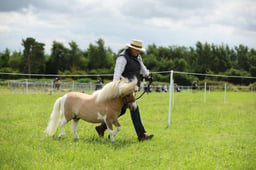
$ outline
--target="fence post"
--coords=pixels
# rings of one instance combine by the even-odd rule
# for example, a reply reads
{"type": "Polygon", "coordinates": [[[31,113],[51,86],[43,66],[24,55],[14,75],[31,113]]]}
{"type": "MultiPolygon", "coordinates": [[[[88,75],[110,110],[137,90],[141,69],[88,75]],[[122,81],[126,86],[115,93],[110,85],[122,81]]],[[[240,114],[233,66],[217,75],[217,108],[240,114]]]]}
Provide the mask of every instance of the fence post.
{"type": "Polygon", "coordinates": [[[54,83],[55,82],[51,81],[51,85],[52,93],[54,92],[54,83]]]}
{"type": "Polygon", "coordinates": [[[174,95],[175,91],[174,86],[174,80],[172,80],[172,92],[173,96],[172,94],[173,100],[173,107],[174,105],[174,95]]]}
{"type": "Polygon", "coordinates": [[[72,87],[72,91],[74,91],[74,82],[73,80],[72,87]]]}
{"type": "Polygon", "coordinates": [[[173,86],[172,88],[173,85],[172,82],[173,84],[173,70],[171,70],[170,75],[170,79],[169,94],[169,107],[168,122],[168,128],[170,126],[171,118],[171,109],[172,101],[171,103],[172,97],[173,86]]]}
{"type": "Polygon", "coordinates": [[[226,84],[225,82],[224,89],[224,105],[226,101],[226,84]]]}
{"type": "Polygon", "coordinates": [[[206,103],[206,83],[205,81],[204,90],[205,88],[204,93],[205,91],[204,96],[204,103],[206,103]]]}
{"type": "Polygon", "coordinates": [[[26,79],[26,93],[28,93],[28,79],[26,79]]]}

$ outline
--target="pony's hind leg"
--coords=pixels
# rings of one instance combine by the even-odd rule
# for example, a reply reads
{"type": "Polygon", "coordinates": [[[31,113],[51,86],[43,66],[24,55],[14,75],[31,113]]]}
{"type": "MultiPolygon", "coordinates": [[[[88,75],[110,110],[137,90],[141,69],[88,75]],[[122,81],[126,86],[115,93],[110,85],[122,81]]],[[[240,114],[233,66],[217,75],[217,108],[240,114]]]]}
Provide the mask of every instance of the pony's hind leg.
{"type": "Polygon", "coordinates": [[[61,134],[60,132],[59,138],[61,138],[65,136],[65,132],[64,127],[67,122],[66,118],[64,116],[63,120],[62,118],[60,122],[61,134]]]}
{"type": "Polygon", "coordinates": [[[79,139],[79,137],[77,133],[77,127],[79,120],[80,119],[73,119],[71,126],[72,131],[75,139],[79,139]]]}

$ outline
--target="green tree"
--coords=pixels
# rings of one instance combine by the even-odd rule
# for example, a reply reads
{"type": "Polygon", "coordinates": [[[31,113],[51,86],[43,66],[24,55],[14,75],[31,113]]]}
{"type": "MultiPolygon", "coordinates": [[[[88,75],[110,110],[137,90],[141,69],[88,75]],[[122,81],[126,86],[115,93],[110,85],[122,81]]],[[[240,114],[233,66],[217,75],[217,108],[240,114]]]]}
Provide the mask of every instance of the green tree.
{"type": "Polygon", "coordinates": [[[47,73],[53,74],[57,74],[59,70],[60,71],[63,72],[68,69],[69,69],[69,65],[68,54],[68,50],[63,44],[63,43],[58,42],[54,41],[53,44],[51,51],[51,54],[49,59],[47,63],[47,73]]]}
{"type": "Polygon", "coordinates": [[[224,45],[218,46],[212,44],[211,48],[212,50],[212,62],[210,64],[210,69],[215,73],[223,72],[230,68],[231,68],[231,63],[230,59],[228,55],[229,50],[228,46],[225,47],[224,45]]]}
{"type": "Polygon", "coordinates": [[[23,64],[24,62],[24,72],[29,74],[34,73],[43,73],[44,71],[45,64],[44,51],[44,44],[38,42],[33,38],[30,37],[25,40],[22,40],[22,44],[24,47],[23,53],[24,57],[23,64]]]}
{"type": "Polygon", "coordinates": [[[110,68],[111,71],[109,72],[113,72],[114,66],[114,55],[111,49],[109,47],[106,52],[106,61],[104,67],[106,68],[110,68]]]}
{"type": "Polygon", "coordinates": [[[189,51],[188,55],[187,60],[186,60],[189,66],[188,71],[192,72],[196,72],[197,62],[198,64],[198,59],[196,51],[193,47],[189,47],[189,51]]]}
{"type": "Polygon", "coordinates": [[[14,51],[12,55],[10,56],[9,63],[8,65],[14,70],[21,71],[23,66],[22,63],[23,65],[22,60],[23,62],[23,57],[21,53],[22,52],[18,52],[14,51]]]}
{"type": "Polygon", "coordinates": [[[250,65],[250,69],[249,70],[251,74],[251,76],[256,77],[256,50],[255,49],[251,49],[249,55],[248,60],[250,65]]]}
{"type": "Polygon", "coordinates": [[[89,69],[96,69],[100,68],[101,64],[100,56],[98,54],[98,50],[97,46],[93,45],[94,44],[89,44],[88,55],[89,61],[88,65],[89,69]]]}
{"type": "Polygon", "coordinates": [[[173,58],[171,58],[172,56],[169,48],[164,47],[160,46],[158,50],[159,50],[158,55],[158,60],[161,60],[161,58],[166,58],[168,60],[173,58]]]}
{"type": "Polygon", "coordinates": [[[93,70],[102,69],[108,69],[112,66],[114,61],[113,62],[113,57],[112,52],[110,49],[106,49],[104,45],[104,41],[101,39],[100,39],[96,42],[97,44],[98,45],[89,44],[88,55],[89,61],[88,65],[89,69],[93,70]]]}
{"type": "Polygon", "coordinates": [[[160,63],[159,67],[159,71],[165,71],[170,70],[174,68],[174,64],[172,60],[170,59],[165,58],[167,57],[162,57],[160,60],[161,65],[160,63]]]}
{"type": "Polygon", "coordinates": [[[187,51],[187,48],[183,46],[182,47],[172,46],[168,48],[170,48],[171,56],[173,57],[171,57],[174,62],[174,68],[171,68],[176,70],[179,71],[185,71],[189,70],[189,65],[188,65],[186,60],[189,60],[189,55],[187,51]]]}
{"type": "Polygon", "coordinates": [[[211,51],[210,44],[207,43],[203,44],[201,42],[197,42],[196,45],[196,51],[198,58],[198,62],[196,67],[196,71],[200,73],[206,73],[210,71],[211,71],[210,68],[210,64],[212,59],[212,55],[211,51]]]}
{"type": "Polygon", "coordinates": [[[145,53],[142,53],[142,58],[144,63],[147,67],[149,70],[154,71],[159,71],[159,65],[162,64],[158,62],[161,61],[157,59],[161,58],[159,56],[159,51],[155,44],[151,44],[153,45],[149,45],[146,51],[147,52],[147,56],[145,53]]]}
{"type": "Polygon", "coordinates": [[[149,70],[154,71],[158,71],[159,69],[159,64],[160,64],[158,60],[157,61],[157,57],[153,54],[147,54],[149,55],[145,55],[141,58],[143,58],[144,65],[145,64],[149,70]]]}
{"type": "Polygon", "coordinates": [[[149,44],[146,51],[148,55],[153,54],[151,55],[158,56],[159,56],[159,51],[156,45],[154,44],[150,45],[149,44]]]}
{"type": "Polygon", "coordinates": [[[99,55],[100,61],[100,68],[106,68],[105,65],[107,60],[106,56],[107,56],[105,47],[104,46],[105,43],[104,43],[103,39],[99,39],[97,42],[98,48],[97,46],[98,50],[97,48],[97,54],[99,55]]]}
{"type": "Polygon", "coordinates": [[[176,60],[175,61],[175,70],[182,71],[186,71],[186,69],[188,66],[188,65],[185,59],[181,58],[176,60]]]}
{"type": "MultiPolygon", "coordinates": [[[[235,69],[233,68],[226,70],[225,74],[224,72],[225,75],[234,76],[250,76],[250,72],[249,74],[247,71],[235,69]]],[[[235,84],[249,84],[250,80],[248,79],[232,78],[228,78],[228,81],[235,84]]]]}
{"type": "Polygon", "coordinates": [[[73,41],[69,43],[70,48],[71,48],[68,53],[68,62],[69,66],[68,66],[70,71],[75,71],[80,69],[80,65],[82,64],[83,53],[82,52],[79,48],[77,44],[73,41]]]}
{"type": "Polygon", "coordinates": [[[248,47],[243,45],[239,45],[239,47],[236,46],[235,48],[237,55],[238,65],[240,69],[247,71],[249,71],[250,67],[248,57],[248,47]]]}
{"type": "Polygon", "coordinates": [[[10,56],[10,50],[6,48],[4,53],[0,53],[0,67],[8,67],[8,63],[10,56]]]}

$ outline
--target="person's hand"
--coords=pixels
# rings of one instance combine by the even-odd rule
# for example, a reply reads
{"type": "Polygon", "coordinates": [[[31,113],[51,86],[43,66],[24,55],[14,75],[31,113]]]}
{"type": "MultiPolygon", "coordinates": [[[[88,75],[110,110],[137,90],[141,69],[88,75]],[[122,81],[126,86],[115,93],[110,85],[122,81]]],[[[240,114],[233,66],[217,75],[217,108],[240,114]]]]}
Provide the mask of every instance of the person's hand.
{"type": "Polygon", "coordinates": [[[151,84],[153,82],[153,78],[151,72],[146,78],[146,80],[150,82],[151,84]]]}

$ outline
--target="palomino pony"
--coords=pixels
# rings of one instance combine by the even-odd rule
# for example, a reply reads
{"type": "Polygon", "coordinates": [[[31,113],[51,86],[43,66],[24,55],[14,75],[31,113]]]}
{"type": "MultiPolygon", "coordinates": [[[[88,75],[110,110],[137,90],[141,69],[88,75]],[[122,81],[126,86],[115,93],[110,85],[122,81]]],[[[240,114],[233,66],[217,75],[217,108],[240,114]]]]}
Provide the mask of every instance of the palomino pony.
{"type": "Polygon", "coordinates": [[[68,122],[73,119],[71,127],[73,134],[75,139],[79,139],[76,129],[78,124],[79,119],[89,122],[94,123],[98,123],[105,122],[107,126],[109,133],[110,140],[113,142],[115,141],[114,136],[122,129],[118,121],[118,118],[121,112],[122,105],[128,104],[130,108],[136,107],[135,96],[135,92],[137,89],[137,78],[130,82],[124,78],[118,81],[114,81],[107,84],[100,90],[95,91],[92,95],[84,94],[85,93],[71,92],[66,94],[62,97],[58,98],[55,103],[53,109],[48,126],[45,131],[47,135],[52,136],[54,135],[57,129],[59,122],[60,124],[61,132],[59,138],[65,136],[64,125],[68,122]],[[113,130],[112,124],[116,125],[116,130],[113,130]],[[64,116],[60,121],[60,119],[62,113],[64,116]]]}

